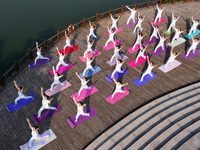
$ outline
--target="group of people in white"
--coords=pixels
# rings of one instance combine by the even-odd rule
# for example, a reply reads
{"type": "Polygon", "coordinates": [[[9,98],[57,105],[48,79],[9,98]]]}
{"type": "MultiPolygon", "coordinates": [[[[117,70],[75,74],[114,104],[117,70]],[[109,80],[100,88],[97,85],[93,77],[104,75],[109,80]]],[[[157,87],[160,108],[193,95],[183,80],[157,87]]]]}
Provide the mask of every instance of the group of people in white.
{"type": "MultiPolygon", "coordinates": [[[[138,63],[139,58],[142,57],[147,60],[148,66],[146,70],[142,75],[139,82],[142,82],[145,76],[149,75],[153,77],[152,73],[152,69],[157,66],[149,60],[149,56],[145,54],[146,48],[147,50],[148,45],[144,46],[142,44],[142,40],[146,35],[141,33],[143,29],[142,27],[142,23],[145,17],[141,17],[136,8],[132,9],[126,6],[131,12],[130,16],[127,21],[127,24],[129,24],[131,19],[136,24],[133,32],[138,31],[136,41],[132,49],[133,51],[138,44],[140,49],[136,59],[135,63],[138,63]],[[136,13],[138,13],[137,22],[136,19],[136,13]]],[[[111,28],[108,28],[109,37],[105,44],[106,47],[110,41],[114,44],[114,53],[109,61],[112,62],[115,58],[116,65],[111,75],[111,77],[114,81],[116,83],[116,87],[111,97],[111,101],[113,99],[116,93],[125,93],[125,91],[121,89],[129,83],[122,84],[118,81],[115,80],[114,76],[116,72],[123,73],[122,66],[124,64],[125,60],[123,62],[120,53],[121,47],[116,45],[115,39],[115,35],[118,30],[117,22],[118,22],[121,16],[115,17],[111,15],[112,24],[111,28]]],[[[82,79],[76,71],[76,76],[81,80],[81,86],[78,92],[78,98],[84,89],[90,89],[92,88],[86,84],[90,81],[85,76],[86,71],[89,70],[95,71],[91,64],[95,57],[92,58],[88,57],[88,53],[91,52],[95,54],[94,50],[92,48],[94,41],[91,41],[91,35],[95,39],[98,37],[95,33],[96,26],[89,22],[90,27],[90,31],[87,37],[87,48],[82,56],[87,59],[86,63],[86,67],[83,72],[82,79]]],[[[64,61],[65,55],[63,51],[62,54],[56,46],[57,51],[59,55],[59,60],[55,70],[54,66],[52,66],[54,77],[54,81],[50,87],[50,91],[52,91],[55,85],[65,86],[65,84],[59,80],[63,75],[59,75],[57,71],[61,65],[66,67],[70,65],[64,61]]],[[[155,54],[160,46],[164,51],[164,46],[165,40],[170,37],[161,36],[159,30],[162,29],[157,26],[152,25],[153,31],[150,37],[150,42],[153,37],[160,40],[154,51],[155,54]]],[[[175,30],[175,34],[172,40],[172,44],[179,39],[181,33],[186,32],[181,30],[181,28],[176,28],[176,23],[180,16],[178,17],[174,16],[174,13],[172,13],[172,20],[169,27],[168,26],[167,32],[170,32],[171,30],[175,30]]],[[[192,50],[194,53],[199,42],[198,38],[193,39],[192,32],[195,33],[198,25],[199,25],[199,20],[194,20],[192,16],[193,24],[188,34],[192,36],[192,44],[186,54],[187,57],[192,50]]],[[[55,110],[57,108],[49,105],[53,99],[48,100],[50,96],[44,95],[42,86],[41,88],[42,105],[38,112],[38,118],[41,117],[41,114],[44,109],[50,109],[55,110]]],[[[38,126],[31,126],[29,119],[27,119],[29,126],[32,131],[32,137],[29,141],[29,147],[31,147],[33,140],[50,137],[48,136],[40,136],[38,133],[38,126]]],[[[77,122],[79,115],[88,116],[91,114],[83,112],[85,104],[80,103],[82,102],[76,102],[76,98],[73,96],[73,100],[77,107],[77,113],[76,117],[75,122],[77,122]]],[[[34,98],[31,96],[25,96],[23,93],[23,87],[18,87],[15,80],[14,84],[18,91],[18,96],[15,100],[15,107],[20,99],[25,99],[34,98]]],[[[171,48],[170,56],[168,60],[165,65],[165,69],[170,63],[174,63],[175,58],[181,53],[174,52],[174,47],[171,48]]],[[[37,56],[34,61],[34,65],[36,64],[38,59],[45,59],[49,60],[49,57],[43,57],[41,53],[41,48],[38,47],[38,43],[36,41],[37,56]]],[[[155,18],[154,23],[161,21],[162,13],[165,8],[159,7],[157,3],[157,14],[155,18]]],[[[71,37],[65,32],[66,43],[64,47],[64,51],[67,47],[75,48],[71,43],[71,37]]]]}

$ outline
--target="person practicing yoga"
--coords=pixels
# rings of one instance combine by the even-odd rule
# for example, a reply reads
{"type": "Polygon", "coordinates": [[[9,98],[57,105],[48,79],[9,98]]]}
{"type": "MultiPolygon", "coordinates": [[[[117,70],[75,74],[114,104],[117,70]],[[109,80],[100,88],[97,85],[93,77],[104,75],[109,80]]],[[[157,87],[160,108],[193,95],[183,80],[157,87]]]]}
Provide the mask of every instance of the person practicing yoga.
{"type": "Polygon", "coordinates": [[[191,17],[193,24],[188,34],[188,36],[190,36],[193,30],[194,35],[199,24],[199,20],[197,18],[196,22],[193,18],[193,16],[191,17]]]}
{"type": "Polygon", "coordinates": [[[171,23],[167,31],[167,32],[171,32],[170,31],[173,27],[173,31],[175,29],[176,23],[180,16],[180,14],[178,17],[174,16],[174,13],[172,11],[172,16],[171,23]]]}
{"type": "Polygon", "coordinates": [[[74,48],[71,44],[71,36],[69,34],[68,36],[65,30],[66,45],[64,47],[64,51],[67,47],[71,47],[74,48]]]}
{"type": "Polygon", "coordinates": [[[28,148],[31,148],[32,146],[33,141],[36,140],[36,141],[39,140],[47,138],[50,138],[50,135],[47,134],[41,135],[40,136],[38,132],[39,128],[38,126],[32,126],[30,123],[30,121],[27,117],[26,121],[27,120],[29,127],[32,131],[31,133],[32,137],[30,139],[28,143],[28,148]]]}
{"type": "Polygon", "coordinates": [[[64,52],[60,53],[58,47],[56,47],[57,51],[59,55],[59,61],[57,65],[56,66],[56,70],[58,70],[61,64],[62,65],[66,67],[70,65],[64,62],[65,54],[64,52]]]}
{"type": "Polygon", "coordinates": [[[85,76],[86,71],[90,69],[94,72],[95,72],[95,71],[91,64],[93,61],[95,57],[91,58],[88,58],[88,52],[86,55],[87,62],[86,60],[86,68],[84,69],[82,77],[85,76]]]}
{"type": "Polygon", "coordinates": [[[191,33],[192,40],[192,44],[186,54],[186,58],[188,56],[191,51],[193,51],[194,54],[195,52],[195,51],[197,47],[197,46],[199,43],[200,42],[198,38],[196,38],[194,39],[191,33]]]}
{"type": "Polygon", "coordinates": [[[116,46],[116,42],[113,42],[114,48],[114,53],[111,58],[110,61],[111,62],[113,62],[113,60],[116,56],[118,59],[122,59],[122,58],[119,53],[120,51],[123,47],[120,48],[120,46],[116,46]]]}
{"type": "Polygon", "coordinates": [[[110,29],[116,29],[114,30],[118,31],[117,23],[120,18],[120,16],[116,17],[113,17],[111,13],[110,16],[112,20],[112,25],[110,29]]]}
{"type": "Polygon", "coordinates": [[[39,118],[41,115],[42,111],[46,109],[57,110],[57,108],[53,106],[51,106],[49,105],[54,98],[53,98],[49,100],[48,101],[49,96],[43,94],[43,87],[41,87],[41,91],[42,101],[42,105],[38,112],[38,114],[37,118],[39,118]]]}
{"type": "MultiPolygon", "coordinates": [[[[132,52],[134,50],[137,45],[139,45],[140,46],[141,44],[142,39],[146,36],[146,34],[142,35],[144,34],[138,32],[137,34],[137,38],[136,42],[135,42],[133,47],[132,48],[132,52]]],[[[138,28],[138,30],[139,30],[139,29],[138,28]]],[[[140,47],[140,48],[141,48],[142,47],[140,47]]]]}
{"type": "Polygon", "coordinates": [[[138,15],[138,21],[133,31],[134,34],[138,27],[140,30],[141,33],[143,29],[141,25],[141,24],[145,18],[145,15],[144,17],[140,16],[139,17],[139,12],[138,15]]]}
{"type": "Polygon", "coordinates": [[[162,7],[164,8],[160,7],[159,9],[158,3],[156,4],[157,10],[157,14],[155,18],[154,23],[156,23],[156,22],[159,18],[159,22],[161,22],[162,13],[166,6],[162,7]]]}
{"type": "Polygon", "coordinates": [[[139,58],[142,57],[145,59],[146,59],[145,52],[145,51],[148,46],[147,44],[146,47],[145,47],[141,45],[140,46],[141,48],[136,58],[135,64],[136,63],[137,63],[139,58]]]}
{"type": "Polygon", "coordinates": [[[133,23],[135,23],[135,16],[136,12],[140,9],[136,10],[136,8],[134,6],[133,9],[129,8],[126,4],[127,10],[128,8],[131,12],[131,13],[128,19],[126,24],[128,25],[131,19],[133,20],[133,23]]]}
{"type": "Polygon", "coordinates": [[[98,38],[97,37],[94,33],[95,28],[96,30],[96,26],[91,23],[91,21],[89,21],[90,31],[88,39],[89,38],[90,40],[90,36],[93,36],[94,38],[98,38]]]}
{"type": "Polygon", "coordinates": [[[108,25],[107,27],[109,35],[109,37],[105,45],[106,48],[109,42],[114,42],[115,38],[116,30],[114,33],[114,29],[111,28],[110,30],[108,25]]]}
{"type": "Polygon", "coordinates": [[[116,64],[115,68],[112,73],[110,78],[113,78],[116,72],[123,73],[124,73],[124,70],[123,72],[121,68],[125,61],[124,59],[124,61],[116,59],[118,58],[116,56],[115,58],[117,63],[116,64]]]}
{"type": "Polygon", "coordinates": [[[126,94],[126,93],[123,89],[122,91],[122,87],[126,86],[127,84],[128,86],[128,83],[122,84],[118,81],[119,82],[116,81],[114,77],[113,78],[113,79],[116,85],[116,87],[111,97],[111,101],[112,100],[116,93],[122,93],[126,94]]]}
{"type": "Polygon", "coordinates": [[[181,34],[185,31],[181,31],[181,28],[176,29],[175,25],[174,27],[173,25],[175,32],[175,34],[173,38],[172,39],[172,46],[175,40],[178,41],[180,37],[180,33],[181,34]]]}
{"type": "Polygon", "coordinates": [[[84,53],[84,58],[86,58],[86,54],[89,52],[93,52],[91,53],[96,54],[94,50],[93,51],[92,47],[94,43],[94,42],[95,41],[91,42],[90,43],[89,36],[87,36],[87,48],[84,53]]]}
{"type": "Polygon", "coordinates": [[[85,116],[90,116],[90,114],[89,113],[85,113],[84,110],[83,110],[86,105],[85,103],[83,106],[82,102],[76,102],[75,97],[73,97],[73,100],[74,102],[77,106],[77,113],[75,118],[75,122],[77,122],[80,115],[85,116]]]}
{"type": "Polygon", "coordinates": [[[78,92],[78,96],[76,97],[79,97],[82,91],[82,90],[87,89],[93,89],[91,87],[86,84],[91,80],[89,79],[88,81],[86,77],[85,77],[82,79],[80,78],[77,72],[76,71],[76,76],[80,79],[81,83],[81,87],[78,92]]]}
{"type": "Polygon", "coordinates": [[[169,38],[169,36],[165,38],[164,34],[161,38],[161,36],[159,32],[158,33],[159,39],[160,39],[158,44],[155,49],[153,53],[156,53],[157,49],[160,47],[163,49],[161,50],[165,50],[165,40],[169,38]]]}
{"type": "Polygon", "coordinates": [[[37,56],[34,61],[34,64],[32,65],[35,65],[38,59],[47,59],[49,62],[49,58],[48,57],[44,57],[41,55],[41,51],[42,47],[40,49],[38,46],[38,42],[36,42],[36,46],[37,52],[36,51],[37,56]]]}
{"type": "Polygon", "coordinates": [[[18,96],[15,100],[14,102],[15,102],[14,108],[16,106],[18,101],[21,99],[31,99],[29,98],[35,99],[31,96],[26,96],[23,94],[23,90],[24,88],[20,86],[21,87],[18,87],[15,80],[13,81],[15,86],[18,91],[18,96]]]}
{"type": "Polygon", "coordinates": [[[159,39],[158,34],[159,30],[163,28],[161,27],[160,29],[158,26],[154,26],[153,24],[150,25],[153,27],[153,31],[150,37],[150,42],[154,36],[155,37],[157,38],[155,39],[159,39]]]}

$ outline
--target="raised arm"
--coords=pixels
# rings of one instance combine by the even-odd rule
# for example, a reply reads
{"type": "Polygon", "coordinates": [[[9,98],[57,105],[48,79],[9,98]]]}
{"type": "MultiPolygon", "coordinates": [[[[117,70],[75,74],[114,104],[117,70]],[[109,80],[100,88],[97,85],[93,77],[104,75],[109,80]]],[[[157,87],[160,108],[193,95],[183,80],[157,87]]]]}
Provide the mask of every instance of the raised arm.
{"type": "Polygon", "coordinates": [[[42,98],[44,96],[43,91],[43,87],[41,87],[41,92],[42,98]]]}
{"type": "Polygon", "coordinates": [[[81,79],[78,74],[77,72],[75,73],[77,77],[81,80],[81,79]]]}
{"type": "Polygon", "coordinates": [[[15,79],[14,82],[13,80],[14,84],[18,91],[21,89],[17,86],[15,79]]]}
{"type": "Polygon", "coordinates": [[[131,12],[131,10],[126,4],[127,10],[128,8],[131,12]]]}
{"type": "Polygon", "coordinates": [[[89,25],[91,28],[92,24],[91,26],[91,21],[89,21],[89,25]]]}
{"type": "Polygon", "coordinates": [[[165,40],[169,38],[169,37],[168,35],[165,39],[165,40]]]}
{"type": "Polygon", "coordinates": [[[38,42],[36,42],[36,48],[39,49],[38,46],[38,42]]]}
{"type": "Polygon", "coordinates": [[[77,103],[75,99],[75,96],[73,96],[73,100],[76,105],[77,105],[77,103]]]}
{"type": "Polygon", "coordinates": [[[145,33],[142,38],[144,38],[145,37],[147,33],[145,33]]]}
{"type": "Polygon", "coordinates": [[[56,49],[59,55],[61,54],[57,46],[56,49]]]}
{"type": "Polygon", "coordinates": [[[148,46],[148,44],[146,45],[144,50],[146,50],[148,46]]]}
{"type": "Polygon", "coordinates": [[[159,9],[158,2],[156,5],[157,9],[159,9]]]}
{"type": "Polygon", "coordinates": [[[126,59],[122,62],[122,65],[125,63],[126,59]]]}
{"type": "Polygon", "coordinates": [[[48,101],[50,102],[55,98],[52,98],[48,101]]]}
{"type": "Polygon", "coordinates": [[[28,123],[30,129],[32,130],[33,127],[32,126],[30,123],[30,120],[28,118],[26,119],[28,123]]]}
{"type": "Polygon", "coordinates": [[[123,87],[125,86],[129,84],[127,83],[126,83],[121,86],[123,87]]]}
{"type": "Polygon", "coordinates": [[[114,19],[111,13],[110,15],[111,19],[114,20],[114,19]]]}
{"type": "Polygon", "coordinates": [[[91,80],[89,79],[85,82],[87,83],[91,80]]]}
{"type": "Polygon", "coordinates": [[[173,54],[173,51],[174,47],[172,47],[170,51],[171,54],[173,54]]]}
{"type": "Polygon", "coordinates": [[[67,34],[65,30],[65,38],[67,38],[67,34]]]}
{"type": "Polygon", "coordinates": [[[93,61],[96,56],[94,56],[91,61],[93,61]]]}
{"type": "Polygon", "coordinates": [[[172,12],[172,20],[174,20],[174,12],[172,12]]]}
{"type": "Polygon", "coordinates": [[[194,41],[193,35],[191,34],[192,41],[194,41]]]}
{"type": "Polygon", "coordinates": [[[194,22],[193,16],[192,15],[191,20],[194,22]]]}
{"type": "Polygon", "coordinates": [[[176,55],[177,58],[178,54],[179,56],[181,52],[180,52],[176,55]]]}
{"type": "Polygon", "coordinates": [[[54,75],[56,74],[55,69],[55,67],[53,65],[52,67],[54,75]]]}

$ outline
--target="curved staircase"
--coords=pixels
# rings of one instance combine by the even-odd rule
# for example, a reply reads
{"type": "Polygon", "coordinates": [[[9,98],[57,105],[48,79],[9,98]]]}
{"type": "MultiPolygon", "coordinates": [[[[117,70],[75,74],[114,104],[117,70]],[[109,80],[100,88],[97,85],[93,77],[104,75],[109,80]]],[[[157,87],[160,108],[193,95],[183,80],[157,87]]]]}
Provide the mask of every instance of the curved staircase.
{"type": "Polygon", "coordinates": [[[145,150],[157,149],[161,149],[166,150],[170,149],[174,150],[179,149],[191,149],[198,149],[200,146],[200,83],[196,83],[166,95],[151,102],[142,107],[126,117],[105,132],[96,139],[89,145],[86,148],[86,150],[97,149],[103,150],[110,149],[114,149],[118,150],[124,149],[137,150],[147,149],[145,150]]]}

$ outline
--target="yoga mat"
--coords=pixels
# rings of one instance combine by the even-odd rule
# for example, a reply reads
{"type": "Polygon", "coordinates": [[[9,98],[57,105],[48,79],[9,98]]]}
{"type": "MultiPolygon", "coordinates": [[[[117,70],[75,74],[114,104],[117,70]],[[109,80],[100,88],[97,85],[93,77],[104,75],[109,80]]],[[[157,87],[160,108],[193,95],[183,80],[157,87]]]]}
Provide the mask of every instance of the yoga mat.
{"type": "Polygon", "coordinates": [[[157,42],[158,40],[160,40],[155,37],[153,37],[150,42],[150,40],[145,40],[144,42],[149,45],[150,45],[157,42]]]}
{"type": "MultiPolygon", "coordinates": [[[[103,46],[102,47],[107,50],[109,50],[113,48],[114,48],[113,42],[109,42],[111,43],[108,43],[107,48],[105,45],[103,46]]],[[[115,46],[121,45],[123,43],[121,41],[117,40],[115,40],[115,41],[117,45],[115,46]]]]}
{"type": "Polygon", "coordinates": [[[166,21],[164,18],[161,18],[161,19],[160,23],[158,18],[156,21],[156,23],[152,22],[150,23],[153,24],[155,26],[156,26],[166,21]]]}
{"type": "Polygon", "coordinates": [[[98,114],[93,107],[89,107],[89,108],[84,111],[84,112],[89,113],[90,113],[90,116],[84,116],[80,115],[77,121],[76,123],[75,121],[75,117],[77,116],[74,116],[70,118],[67,119],[67,121],[72,128],[73,128],[79,125],[88,120],[94,116],[98,114]]]}
{"type": "Polygon", "coordinates": [[[80,78],[84,79],[82,78],[86,77],[87,78],[93,75],[94,74],[95,74],[101,70],[102,69],[98,66],[94,66],[93,68],[95,71],[94,73],[91,69],[87,70],[84,77],[81,75],[84,73],[79,74],[80,78]]]}
{"type": "Polygon", "coordinates": [[[15,103],[9,104],[11,105],[6,105],[7,108],[9,112],[13,112],[26,105],[37,99],[35,95],[33,93],[28,95],[29,96],[31,96],[35,99],[29,98],[31,99],[21,99],[18,101],[16,106],[14,108],[15,103]]]}
{"type": "Polygon", "coordinates": [[[42,111],[41,116],[38,118],[37,119],[38,114],[31,117],[34,123],[36,124],[40,123],[44,121],[55,114],[61,111],[62,109],[62,107],[60,105],[56,104],[54,105],[52,105],[58,109],[56,110],[46,109],[42,111]]]}
{"type": "Polygon", "coordinates": [[[181,56],[184,58],[187,60],[188,60],[198,55],[199,53],[200,55],[200,49],[196,49],[195,52],[195,53],[192,52],[192,50],[186,58],[186,55],[185,54],[181,56]]]}
{"type": "MultiPolygon", "coordinates": [[[[59,52],[61,53],[64,52],[66,54],[72,53],[73,52],[79,49],[80,48],[75,45],[72,46],[74,47],[68,47],[64,50],[60,50],[59,52]]],[[[59,56],[58,52],[57,53],[59,56]]]]}
{"type": "Polygon", "coordinates": [[[37,60],[36,64],[34,65],[33,66],[34,62],[29,64],[28,66],[32,69],[33,69],[47,63],[51,61],[52,61],[52,58],[51,57],[47,57],[49,58],[49,61],[46,59],[41,59],[37,60]]]}
{"type": "Polygon", "coordinates": [[[166,73],[172,70],[182,64],[176,60],[175,59],[174,64],[173,63],[169,63],[167,66],[167,68],[164,68],[165,64],[159,67],[159,69],[165,73],[166,73]]]}
{"type": "MultiPolygon", "coordinates": [[[[116,72],[114,76],[115,80],[116,80],[124,75],[128,73],[128,71],[123,68],[121,68],[123,72],[124,70],[124,73],[122,73],[116,72]]],[[[109,76],[105,76],[105,77],[110,83],[113,82],[113,78],[109,78],[112,76],[110,74],[109,76]]]]}
{"type": "Polygon", "coordinates": [[[174,47],[179,45],[185,42],[186,40],[182,38],[178,38],[180,39],[174,41],[172,45],[172,42],[171,42],[167,44],[171,47],[174,47]]]}
{"type": "MultiPolygon", "coordinates": [[[[56,70],[55,68],[55,72],[60,74],[74,67],[73,66],[70,62],[69,64],[68,62],[69,66],[63,66],[63,65],[58,68],[60,69],[56,70]]],[[[54,70],[50,70],[51,75],[54,76],[53,71],[54,70]]]]}
{"type": "MultiPolygon", "coordinates": [[[[110,65],[111,66],[115,65],[116,63],[115,57],[111,63],[109,59],[106,63],[110,65]]],[[[120,55],[122,59],[122,61],[126,60],[128,57],[126,55],[122,54],[120,54],[120,55]]]]}
{"type": "Polygon", "coordinates": [[[49,130],[48,130],[41,134],[42,135],[46,135],[46,134],[50,135],[50,138],[46,138],[39,140],[34,140],[32,143],[32,147],[30,148],[28,148],[29,143],[28,142],[25,144],[20,146],[20,149],[23,150],[28,150],[26,149],[31,150],[37,150],[41,148],[46,145],[52,141],[57,138],[56,136],[50,128],[49,130]]]}
{"type": "Polygon", "coordinates": [[[93,89],[86,89],[82,90],[80,95],[78,98],[78,92],[70,96],[70,98],[76,97],[75,98],[76,102],[78,102],[91,95],[97,92],[99,90],[93,85],[89,86],[93,89]]]}
{"type": "Polygon", "coordinates": [[[133,83],[137,85],[139,87],[150,81],[156,77],[157,76],[153,71],[152,73],[153,77],[149,76],[151,75],[146,75],[143,80],[142,82],[139,82],[141,78],[141,77],[133,81],[133,83]]]}
{"type": "MultiPolygon", "coordinates": [[[[138,61],[139,62],[135,63],[136,59],[128,63],[128,65],[129,65],[134,68],[138,66],[146,61],[147,61],[147,57],[145,60],[143,57],[139,57],[138,61]]],[[[146,56],[145,53],[144,55],[146,56]]],[[[150,58],[148,58],[148,59],[149,59],[150,58]]]]}
{"type": "Polygon", "coordinates": [[[52,91],[49,90],[51,89],[46,90],[45,93],[46,95],[51,96],[67,88],[71,86],[71,84],[66,80],[64,81],[65,85],[66,86],[58,85],[54,86],[52,91]]]}
{"type": "MultiPolygon", "coordinates": [[[[175,32],[175,29],[173,29],[173,26],[170,31],[171,32],[167,32],[167,30],[166,30],[162,32],[166,34],[169,35],[174,32],[175,32]]],[[[176,28],[177,30],[179,29],[177,28],[176,28]]]]}
{"type": "Polygon", "coordinates": [[[163,47],[159,47],[156,52],[157,53],[153,53],[154,50],[149,53],[155,56],[157,56],[161,54],[170,49],[169,47],[165,45],[164,47],[165,47],[163,51],[162,48],[163,47]]]}
{"type": "MultiPolygon", "coordinates": [[[[119,27],[118,26],[118,30],[117,32],[116,29],[114,27],[113,32],[115,32],[115,30],[117,34],[118,33],[122,31],[123,31],[123,29],[119,27]]],[[[104,32],[109,35],[109,32],[107,31],[108,32],[104,32]]]]}
{"type": "Polygon", "coordinates": [[[192,34],[191,32],[192,36],[190,35],[189,37],[187,33],[185,36],[185,37],[191,39],[193,35],[193,37],[194,37],[198,35],[199,33],[200,35],[200,30],[197,29],[195,32],[195,35],[192,30],[192,34]]]}
{"type": "Polygon", "coordinates": [[[112,95],[111,95],[105,99],[110,103],[113,104],[120,100],[129,94],[130,90],[129,92],[128,88],[124,87],[122,89],[127,93],[123,94],[125,93],[116,93],[113,98],[111,101],[111,99],[112,95]]]}
{"type": "Polygon", "coordinates": [[[136,18],[134,23],[132,22],[128,23],[130,24],[125,24],[124,27],[129,28],[136,25],[138,21],[136,18]]]}
{"type": "MultiPolygon", "coordinates": [[[[139,50],[140,50],[140,46],[141,45],[137,44],[134,49],[133,51],[132,48],[134,47],[132,47],[128,49],[127,49],[129,53],[133,53],[139,50]]],[[[147,46],[143,44],[142,44],[142,46],[147,46]]]]}
{"type": "MultiPolygon", "coordinates": [[[[91,52],[90,52],[86,55],[88,55],[88,58],[94,58],[92,57],[97,56],[101,54],[101,52],[100,52],[96,49],[94,50],[95,54],[94,54],[91,52]]],[[[88,59],[84,58],[84,56],[80,56],[79,58],[80,58],[82,62],[86,62],[87,60],[88,59]]]]}

